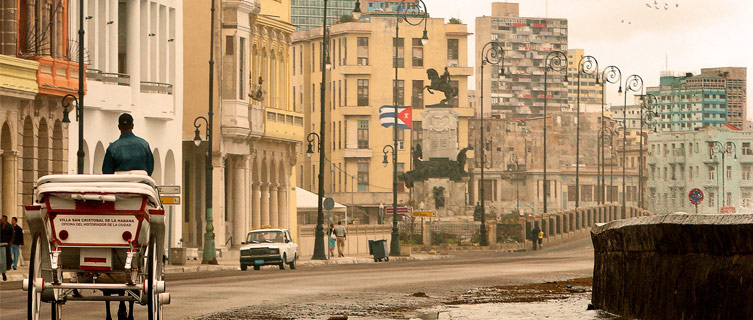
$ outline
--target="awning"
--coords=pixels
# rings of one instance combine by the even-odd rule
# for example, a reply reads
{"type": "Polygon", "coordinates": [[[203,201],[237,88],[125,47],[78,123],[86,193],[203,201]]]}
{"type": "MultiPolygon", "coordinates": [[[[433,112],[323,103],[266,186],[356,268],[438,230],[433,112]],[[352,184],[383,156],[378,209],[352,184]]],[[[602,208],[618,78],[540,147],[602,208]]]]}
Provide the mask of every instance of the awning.
{"type": "MultiPolygon", "coordinates": [[[[318,195],[301,188],[296,187],[296,198],[297,208],[298,212],[317,211],[318,209],[318,195]]],[[[334,212],[345,212],[347,207],[336,202],[333,211],[334,212]]]]}

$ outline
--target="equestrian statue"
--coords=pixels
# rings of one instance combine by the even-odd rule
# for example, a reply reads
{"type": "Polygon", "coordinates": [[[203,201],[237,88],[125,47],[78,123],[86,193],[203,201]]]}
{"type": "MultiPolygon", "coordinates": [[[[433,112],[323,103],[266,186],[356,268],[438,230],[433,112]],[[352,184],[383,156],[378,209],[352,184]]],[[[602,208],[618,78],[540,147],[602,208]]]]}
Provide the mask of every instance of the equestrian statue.
{"type": "Polygon", "coordinates": [[[450,99],[457,97],[458,93],[458,88],[453,86],[450,81],[450,74],[447,67],[444,68],[444,73],[440,76],[435,69],[431,68],[426,71],[428,78],[431,82],[431,84],[424,87],[431,94],[435,93],[431,90],[435,90],[445,93],[445,98],[439,104],[426,106],[427,107],[444,107],[448,106],[447,103],[450,99]]]}

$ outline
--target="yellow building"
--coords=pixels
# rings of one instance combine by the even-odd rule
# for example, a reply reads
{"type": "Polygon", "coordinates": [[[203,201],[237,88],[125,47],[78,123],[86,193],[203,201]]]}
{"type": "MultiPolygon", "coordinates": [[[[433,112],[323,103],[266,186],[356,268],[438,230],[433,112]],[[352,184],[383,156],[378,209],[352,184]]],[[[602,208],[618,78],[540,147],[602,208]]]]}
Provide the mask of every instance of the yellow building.
{"type": "MultiPolygon", "coordinates": [[[[581,112],[601,112],[602,94],[602,86],[596,83],[596,73],[601,78],[601,72],[607,64],[598,65],[600,69],[594,74],[581,73],[580,78],[580,108],[581,112]]],[[[578,66],[585,54],[583,49],[571,49],[567,50],[568,66],[567,70],[569,79],[568,84],[568,111],[577,111],[578,83],[578,66]]]]}
{"type": "MultiPolygon", "coordinates": [[[[430,84],[426,69],[433,68],[442,74],[447,66],[453,84],[459,88],[456,112],[459,112],[458,137],[459,149],[467,146],[468,119],[474,115],[468,101],[467,83],[474,70],[467,65],[467,26],[463,24],[445,24],[444,19],[430,18],[427,26],[429,42],[422,46],[423,25],[414,27],[402,22],[398,41],[394,41],[395,17],[372,17],[370,22],[353,22],[336,24],[330,27],[330,54],[332,66],[327,72],[325,113],[326,129],[325,193],[337,202],[359,208],[353,212],[353,219],[363,223],[377,223],[380,204],[390,208],[392,201],[392,164],[383,165],[383,146],[393,143],[393,128],[381,127],[379,117],[379,107],[393,104],[393,90],[395,71],[393,66],[394,42],[398,47],[398,55],[394,62],[398,64],[398,104],[413,107],[413,131],[399,130],[398,172],[410,171],[412,142],[422,139],[422,113],[424,106],[439,103],[444,97],[442,93],[429,94],[423,87],[430,84]]],[[[322,28],[295,32],[292,47],[294,105],[304,110],[305,133],[318,132],[321,116],[320,89],[322,67],[321,58],[322,28]]],[[[301,148],[301,161],[297,165],[299,185],[312,192],[317,193],[318,154],[305,154],[306,148],[301,148]]],[[[399,183],[399,203],[408,202],[410,195],[409,190],[399,183]]],[[[315,224],[313,217],[301,217],[301,224],[315,224]]]]}
{"type": "MultiPolygon", "coordinates": [[[[214,55],[215,63],[214,89],[213,157],[213,222],[216,247],[225,249],[238,245],[244,240],[246,232],[266,225],[291,229],[296,238],[295,171],[293,167],[297,161],[298,146],[303,139],[303,114],[293,106],[291,92],[291,65],[289,56],[291,35],[295,27],[290,24],[290,0],[216,0],[214,55]]],[[[184,31],[186,35],[184,65],[185,70],[183,146],[184,157],[185,213],[183,239],[186,246],[201,248],[205,229],[205,159],[207,146],[205,141],[197,148],[194,144],[194,119],[199,116],[207,116],[209,43],[210,17],[210,1],[186,1],[184,5],[184,31]]],[[[199,119],[201,137],[205,137],[205,123],[199,119]]]]}

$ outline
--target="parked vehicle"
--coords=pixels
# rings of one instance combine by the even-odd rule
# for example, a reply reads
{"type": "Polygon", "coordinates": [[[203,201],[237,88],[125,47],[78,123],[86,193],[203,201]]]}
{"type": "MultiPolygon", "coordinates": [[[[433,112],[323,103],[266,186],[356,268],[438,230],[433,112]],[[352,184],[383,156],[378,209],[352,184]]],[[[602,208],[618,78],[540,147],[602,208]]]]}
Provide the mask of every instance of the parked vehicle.
{"type": "Polygon", "coordinates": [[[281,270],[285,269],[287,264],[292,269],[296,269],[296,263],[298,259],[297,244],[293,242],[288,229],[261,229],[249,232],[240,249],[240,266],[243,271],[247,270],[248,266],[253,266],[254,270],[258,270],[265,265],[278,265],[281,270]]]}

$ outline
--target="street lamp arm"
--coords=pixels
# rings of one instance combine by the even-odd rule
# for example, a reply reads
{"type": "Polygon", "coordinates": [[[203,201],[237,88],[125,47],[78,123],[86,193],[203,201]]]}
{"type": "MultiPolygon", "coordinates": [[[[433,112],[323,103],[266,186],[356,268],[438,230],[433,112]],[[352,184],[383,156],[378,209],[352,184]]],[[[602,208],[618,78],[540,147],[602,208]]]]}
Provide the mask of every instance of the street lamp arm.
{"type": "Polygon", "coordinates": [[[599,84],[599,72],[598,62],[596,58],[590,55],[585,55],[580,59],[578,67],[578,72],[582,74],[590,74],[596,76],[596,84],[599,84]]]}
{"type": "Polygon", "coordinates": [[[627,78],[625,82],[625,88],[626,94],[628,91],[639,92],[643,87],[643,78],[638,75],[633,74],[628,77],[627,78]]]}

